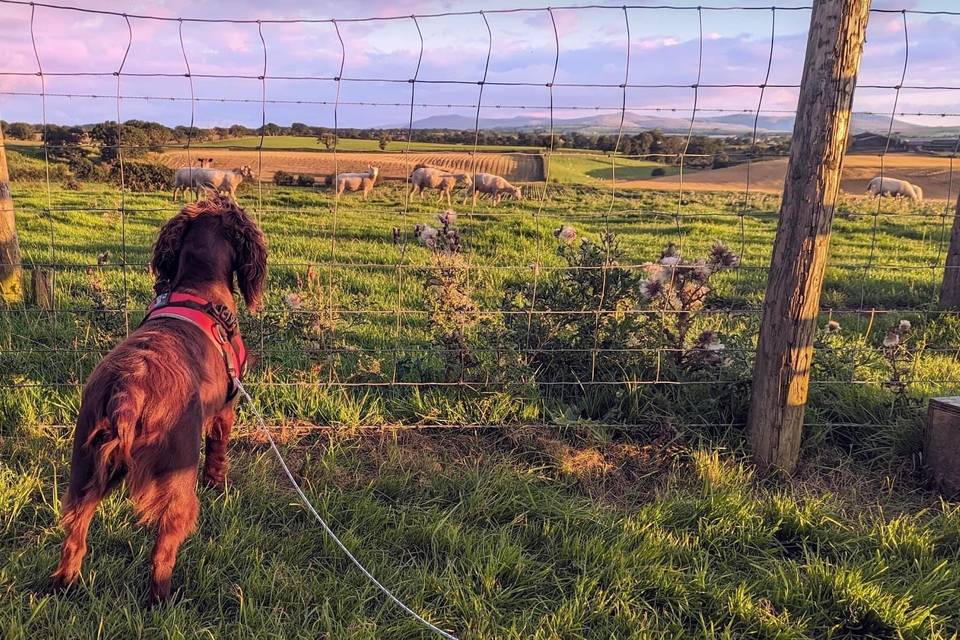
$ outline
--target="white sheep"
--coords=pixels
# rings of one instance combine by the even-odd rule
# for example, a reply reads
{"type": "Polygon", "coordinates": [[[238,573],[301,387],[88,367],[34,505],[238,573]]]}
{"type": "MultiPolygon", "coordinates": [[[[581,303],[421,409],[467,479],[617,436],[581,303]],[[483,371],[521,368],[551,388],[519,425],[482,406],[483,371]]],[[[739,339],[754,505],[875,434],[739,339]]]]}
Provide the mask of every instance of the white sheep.
{"type": "Polygon", "coordinates": [[[916,202],[922,201],[923,195],[922,189],[905,180],[878,176],[870,180],[867,187],[866,192],[872,195],[891,196],[901,196],[906,197],[916,202]]]}
{"type": "Polygon", "coordinates": [[[479,194],[489,194],[494,198],[494,207],[499,203],[504,193],[511,194],[516,200],[521,200],[522,196],[520,187],[516,187],[511,184],[505,179],[498,175],[485,173],[479,173],[474,176],[473,185],[473,204],[476,205],[479,194]]]}
{"type": "Polygon", "coordinates": [[[379,173],[379,168],[372,166],[364,173],[341,173],[336,175],[335,181],[337,197],[341,196],[344,191],[362,191],[364,201],[368,194],[372,191],[379,173]]]}
{"type": "Polygon", "coordinates": [[[452,206],[451,193],[458,183],[462,181],[468,185],[470,176],[466,173],[451,173],[441,169],[418,164],[410,175],[411,187],[410,198],[417,193],[422,198],[424,189],[438,189],[438,203],[446,196],[448,206],[452,206]]]}
{"type": "Polygon", "coordinates": [[[175,184],[173,198],[175,202],[179,194],[184,194],[188,190],[195,192],[195,196],[199,201],[201,191],[208,190],[218,193],[222,193],[235,199],[236,189],[242,182],[244,178],[253,178],[253,173],[248,164],[230,171],[219,170],[207,168],[187,167],[176,170],[175,176],[175,184]]]}

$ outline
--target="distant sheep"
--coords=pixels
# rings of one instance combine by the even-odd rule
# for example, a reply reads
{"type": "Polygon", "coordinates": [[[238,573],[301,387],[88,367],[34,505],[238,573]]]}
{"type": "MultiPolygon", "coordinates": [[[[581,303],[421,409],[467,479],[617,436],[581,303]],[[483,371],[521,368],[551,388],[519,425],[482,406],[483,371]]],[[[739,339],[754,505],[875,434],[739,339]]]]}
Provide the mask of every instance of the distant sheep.
{"type": "Polygon", "coordinates": [[[364,201],[368,194],[372,191],[379,173],[379,168],[371,166],[366,173],[341,173],[336,175],[335,180],[336,196],[338,197],[342,195],[344,191],[362,191],[364,201]]]}
{"type": "Polygon", "coordinates": [[[923,197],[923,192],[921,188],[905,180],[884,177],[882,178],[878,176],[869,181],[866,192],[872,195],[891,196],[901,196],[906,197],[916,202],[922,201],[923,197]]]}
{"type": "Polygon", "coordinates": [[[497,175],[485,173],[479,173],[474,176],[473,183],[473,204],[476,205],[479,194],[487,194],[493,197],[495,206],[499,203],[504,194],[509,194],[518,200],[522,200],[522,195],[520,187],[516,187],[511,184],[505,179],[497,175]]]}
{"type": "Polygon", "coordinates": [[[411,186],[410,198],[417,194],[422,198],[424,189],[436,189],[438,193],[438,203],[446,196],[448,206],[452,206],[451,193],[459,182],[469,185],[470,176],[466,173],[451,173],[441,169],[418,164],[410,176],[411,186]]]}
{"type": "Polygon", "coordinates": [[[207,168],[187,167],[179,169],[175,172],[175,184],[173,192],[174,201],[188,190],[195,194],[195,198],[199,201],[201,191],[211,191],[215,193],[222,193],[235,199],[237,187],[241,184],[244,178],[253,178],[252,169],[247,165],[230,171],[219,170],[207,168]]]}

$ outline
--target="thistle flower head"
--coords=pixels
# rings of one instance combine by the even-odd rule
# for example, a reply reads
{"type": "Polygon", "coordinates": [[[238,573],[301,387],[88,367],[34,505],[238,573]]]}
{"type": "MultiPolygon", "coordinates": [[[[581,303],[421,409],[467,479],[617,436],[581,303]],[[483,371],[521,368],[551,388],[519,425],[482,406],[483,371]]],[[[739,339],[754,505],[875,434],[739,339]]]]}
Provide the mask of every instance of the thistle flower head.
{"type": "Polygon", "coordinates": [[[910,331],[912,327],[911,322],[907,319],[900,319],[897,330],[898,333],[902,334],[906,333],[910,331]]]}
{"type": "Polygon", "coordinates": [[[661,253],[660,260],[661,264],[667,264],[663,262],[663,258],[678,257],[679,259],[679,253],[674,243],[670,242],[666,246],[661,253]]]}
{"type": "Polygon", "coordinates": [[[664,288],[663,281],[658,279],[653,278],[643,282],[640,287],[640,291],[643,296],[648,299],[653,299],[662,293],[664,288]]]}
{"type": "Polygon", "coordinates": [[[835,320],[829,320],[826,326],[826,333],[839,333],[841,330],[841,325],[835,320]]]}
{"type": "Polygon", "coordinates": [[[577,234],[576,229],[569,225],[562,225],[562,226],[554,230],[554,236],[563,242],[569,244],[576,240],[577,234]]]}
{"type": "Polygon", "coordinates": [[[883,346],[886,348],[894,348],[900,344],[900,338],[899,334],[894,331],[889,331],[886,335],[883,341],[883,346]]]}
{"type": "Polygon", "coordinates": [[[704,259],[699,259],[691,266],[690,273],[691,279],[697,282],[703,283],[707,281],[713,273],[713,268],[704,259]]]}
{"type": "Polygon", "coordinates": [[[284,302],[289,309],[295,310],[300,308],[302,304],[302,297],[296,292],[287,294],[284,298],[284,302]]]}
{"type": "Polygon", "coordinates": [[[709,262],[714,265],[724,268],[730,268],[739,266],[740,262],[740,258],[729,249],[724,243],[718,241],[714,243],[709,256],[709,262]]]}

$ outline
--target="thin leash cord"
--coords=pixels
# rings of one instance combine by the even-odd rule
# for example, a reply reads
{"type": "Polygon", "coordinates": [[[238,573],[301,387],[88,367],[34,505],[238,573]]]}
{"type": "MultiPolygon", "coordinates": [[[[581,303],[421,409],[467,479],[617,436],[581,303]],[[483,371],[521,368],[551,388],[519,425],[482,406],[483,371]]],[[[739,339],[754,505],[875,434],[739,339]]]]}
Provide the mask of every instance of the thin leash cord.
{"type": "Polygon", "coordinates": [[[235,378],[234,381],[240,393],[247,402],[269,442],[272,450],[284,472],[303,504],[319,523],[329,537],[343,552],[364,576],[392,601],[426,628],[448,640],[459,640],[457,637],[435,626],[414,611],[375,578],[357,559],[333,531],[314,507],[285,462],[263,418],[256,405],[239,380],[235,378]]]}

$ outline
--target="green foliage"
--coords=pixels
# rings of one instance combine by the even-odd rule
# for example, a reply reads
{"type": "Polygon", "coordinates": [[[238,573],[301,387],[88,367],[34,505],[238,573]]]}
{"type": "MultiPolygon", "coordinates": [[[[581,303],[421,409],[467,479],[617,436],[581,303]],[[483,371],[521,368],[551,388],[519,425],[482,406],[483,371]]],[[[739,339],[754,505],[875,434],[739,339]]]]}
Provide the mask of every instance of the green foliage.
{"type": "Polygon", "coordinates": [[[45,163],[43,159],[36,159],[8,149],[6,153],[9,174],[11,182],[42,182],[46,180],[49,171],[50,182],[62,182],[68,179],[70,175],[67,165],[60,162],[45,163]]]}
{"type": "Polygon", "coordinates": [[[273,179],[273,183],[278,186],[293,186],[296,181],[296,177],[294,174],[281,170],[279,170],[274,173],[273,179]]]}
{"type": "MultiPolygon", "coordinates": [[[[146,162],[123,162],[123,183],[130,191],[143,192],[165,191],[173,188],[175,170],[160,163],[146,162]]],[[[119,162],[111,167],[110,176],[113,183],[119,186],[121,182],[121,167],[119,162]]]]}
{"type": "Polygon", "coordinates": [[[34,134],[34,129],[32,125],[24,122],[15,122],[7,124],[4,130],[4,135],[12,139],[19,140],[31,140],[34,134]]]}
{"type": "Polygon", "coordinates": [[[298,174],[296,181],[296,186],[305,187],[313,187],[315,184],[315,177],[311,175],[307,174],[298,174]]]}

